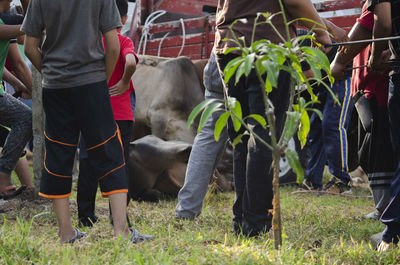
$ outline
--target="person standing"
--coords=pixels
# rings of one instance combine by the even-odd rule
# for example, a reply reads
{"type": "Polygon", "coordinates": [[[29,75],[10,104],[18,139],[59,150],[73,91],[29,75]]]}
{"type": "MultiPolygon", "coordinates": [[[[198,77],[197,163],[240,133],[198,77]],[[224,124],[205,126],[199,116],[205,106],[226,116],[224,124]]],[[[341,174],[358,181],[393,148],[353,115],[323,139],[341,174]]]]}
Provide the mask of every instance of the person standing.
{"type": "MultiPolygon", "coordinates": [[[[251,135],[246,145],[234,149],[234,178],[236,190],[236,197],[234,210],[233,225],[235,232],[251,237],[267,231],[271,228],[272,190],[272,173],[269,169],[272,162],[272,156],[270,151],[251,135]]],[[[228,49],[237,45],[231,41],[222,41],[226,38],[233,39],[232,33],[229,29],[230,25],[237,38],[244,37],[246,47],[250,45],[254,22],[259,12],[267,12],[276,13],[281,11],[279,1],[265,0],[254,0],[250,1],[244,0],[220,0],[217,7],[215,50],[219,69],[222,74],[227,63],[241,54],[223,54],[228,49]],[[233,25],[234,20],[246,18],[248,23],[239,22],[233,25]]],[[[229,96],[234,97],[239,101],[242,107],[242,112],[244,117],[251,114],[258,114],[265,117],[265,110],[261,88],[254,69],[248,77],[242,77],[236,85],[233,77],[226,86],[229,96]]],[[[275,108],[276,125],[278,134],[282,131],[285,112],[289,102],[290,74],[281,71],[278,81],[278,87],[271,92],[269,97],[275,108]]],[[[293,18],[306,17],[324,26],[324,22],[319,16],[310,0],[284,0],[283,4],[289,21],[293,18]]],[[[267,39],[275,43],[281,43],[281,39],[269,25],[264,24],[257,27],[254,36],[254,40],[267,39]]],[[[248,118],[247,123],[259,137],[268,142],[270,141],[269,132],[254,120],[248,118]]],[[[331,44],[329,34],[318,26],[315,31],[317,41],[326,44],[331,44]]],[[[279,32],[286,36],[285,24],[281,15],[276,15],[272,21],[279,32]]],[[[233,141],[239,133],[244,131],[235,132],[232,126],[228,126],[229,139],[233,141]]],[[[296,36],[296,30],[292,23],[289,29],[291,37],[296,36]]],[[[316,25],[305,20],[304,26],[311,28],[316,25]]]]}
{"type": "MultiPolygon", "coordinates": [[[[388,205],[382,214],[380,219],[386,226],[382,236],[382,241],[378,247],[378,251],[387,251],[390,247],[391,243],[397,244],[400,236],[400,62],[400,39],[389,41],[389,46],[391,53],[390,59],[395,62],[391,67],[389,83],[388,107],[390,128],[393,150],[395,154],[395,161],[397,168],[393,177],[391,185],[391,197],[388,205]]],[[[374,18],[373,39],[391,36],[400,36],[400,0],[367,0],[367,9],[374,13],[374,18]]],[[[385,67],[385,57],[383,54],[387,44],[386,42],[372,42],[371,55],[368,64],[371,69],[378,72],[384,71],[385,67]]]]}
{"type": "Polygon", "coordinates": [[[26,34],[24,51],[31,62],[43,74],[43,105],[46,116],[45,121],[45,155],[39,195],[51,199],[58,223],[60,243],[72,243],[85,235],[72,226],[69,205],[72,183],[72,169],[80,132],[85,137],[87,150],[95,176],[100,183],[103,197],[109,197],[113,215],[114,235],[128,237],[134,243],[143,242],[143,236],[128,229],[126,218],[126,206],[128,187],[122,143],[119,130],[114,119],[107,85],[119,56],[119,44],[117,30],[121,25],[119,13],[115,1],[105,0],[31,0],[21,30],[26,34]],[[104,53],[102,33],[107,49],[104,53]],[[46,37],[41,41],[44,31],[46,37]]]}
{"type": "MultiPolygon", "coordinates": [[[[214,126],[223,111],[214,112],[201,131],[195,137],[190,155],[186,172],[184,185],[180,190],[178,194],[178,202],[176,208],[176,213],[175,217],[178,219],[192,219],[200,215],[202,208],[202,204],[207,191],[208,186],[211,177],[222,153],[225,149],[226,142],[228,137],[226,129],[221,132],[219,141],[215,141],[214,134],[214,126]]],[[[224,99],[223,88],[223,83],[217,65],[214,52],[212,52],[209,60],[204,70],[204,75],[205,99],[224,99]]]]}

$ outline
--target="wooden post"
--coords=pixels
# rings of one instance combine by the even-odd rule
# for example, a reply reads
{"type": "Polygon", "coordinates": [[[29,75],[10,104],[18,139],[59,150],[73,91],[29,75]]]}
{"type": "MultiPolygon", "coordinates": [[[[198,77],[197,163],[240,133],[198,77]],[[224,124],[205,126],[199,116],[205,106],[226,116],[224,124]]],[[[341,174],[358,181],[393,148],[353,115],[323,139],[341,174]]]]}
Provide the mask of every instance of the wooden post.
{"type": "Polygon", "coordinates": [[[35,194],[38,194],[40,186],[40,181],[42,173],[43,168],[44,154],[45,149],[44,146],[44,129],[45,119],[42,102],[42,79],[41,75],[33,65],[32,67],[32,99],[33,131],[33,168],[34,178],[35,194]]]}

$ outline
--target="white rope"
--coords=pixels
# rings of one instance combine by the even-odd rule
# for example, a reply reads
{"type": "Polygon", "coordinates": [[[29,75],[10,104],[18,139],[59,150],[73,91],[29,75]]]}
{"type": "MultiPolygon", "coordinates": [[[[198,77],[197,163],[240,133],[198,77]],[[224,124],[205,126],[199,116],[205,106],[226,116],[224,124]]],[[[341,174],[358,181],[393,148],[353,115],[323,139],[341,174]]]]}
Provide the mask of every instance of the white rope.
{"type": "Polygon", "coordinates": [[[182,52],[185,45],[185,37],[186,39],[185,27],[183,18],[180,19],[180,20],[182,28],[182,45],[180,50],[178,54],[178,58],[180,56],[182,52]]]}
{"type": "Polygon", "coordinates": [[[160,57],[161,50],[162,44],[165,39],[170,33],[171,32],[167,32],[163,37],[160,42],[159,44],[158,51],[158,57],[160,57]]]}
{"type": "Polygon", "coordinates": [[[138,54],[140,54],[140,52],[143,44],[143,55],[145,54],[148,37],[150,36],[149,31],[150,31],[150,27],[156,19],[165,14],[167,12],[164,10],[157,10],[149,15],[146,20],[144,25],[143,26],[142,35],[140,39],[138,50],[138,54]]]}

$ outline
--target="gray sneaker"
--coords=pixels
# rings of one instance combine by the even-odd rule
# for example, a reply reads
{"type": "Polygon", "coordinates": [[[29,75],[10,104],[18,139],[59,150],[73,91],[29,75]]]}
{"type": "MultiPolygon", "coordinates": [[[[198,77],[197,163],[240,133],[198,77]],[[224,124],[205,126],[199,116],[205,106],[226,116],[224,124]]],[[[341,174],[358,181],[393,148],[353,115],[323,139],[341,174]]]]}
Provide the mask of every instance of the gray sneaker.
{"type": "Polygon", "coordinates": [[[371,212],[364,216],[362,216],[366,219],[369,219],[378,221],[380,219],[381,215],[376,209],[375,211],[371,212]]]}
{"type": "Polygon", "coordinates": [[[129,237],[129,241],[130,241],[135,244],[141,243],[145,241],[147,241],[154,240],[154,236],[150,235],[144,235],[140,234],[137,230],[131,227],[128,229],[132,232],[131,233],[129,237]]]}

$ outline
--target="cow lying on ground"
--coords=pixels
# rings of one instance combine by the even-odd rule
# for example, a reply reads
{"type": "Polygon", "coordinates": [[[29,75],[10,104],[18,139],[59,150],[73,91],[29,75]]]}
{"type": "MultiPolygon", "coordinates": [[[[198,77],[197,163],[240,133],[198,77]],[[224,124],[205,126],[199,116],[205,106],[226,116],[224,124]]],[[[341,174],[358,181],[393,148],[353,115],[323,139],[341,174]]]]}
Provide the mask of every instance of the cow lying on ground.
{"type": "MultiPolygon", "coordinates": [[[[204,89],[201,81],[205,61],[200,61],[193,64],[187,57],[171,58],[164,58],[144,55],[140,57],[140,62],[132,79],[134,83],[136,94],[136,100],[135,125],[132,140],[136,140],[151,134],[164,140],[177,140],[192,144],[196,133],[196,127],[188,129],[186,123],[189,115],[195,106],[204,100],[204,89]]],[[[139,189],[143,191],[144,186],[153,188],[155,173],[150,173],[153,177],[148,179],[147,173],[139,173],[134,176],[139,179],[137,184],[139,189]]],[[[179,177],[180,181],[174,182],[174,186],[172,194],[170,185],[167,192],[164,188],[167,184],[158,184],[157,190],[173,195],[177,193],[183,184],[184,178],[184,174],[179,177]]],[[[227,183],[226,175],[232,171],[232,159],[224,159],[223,161],[230,164],[222,167],[229,170],[228,172],[224,171],[217,175],[217,183],[227,183]]],[[[232,190],[230,183],[221,189],[232,190]]],[[[154,148],[147,148],[147,152],[154,151],[154,148]]],[[[191,151],[187,151],[187,156],[185,162],[186,162],[191,151]]],[[[146,192],[146,194],[154,194],[154,191],[146,192]]],[[[149,141],[149,138],[146,138],[140,141],[149,141]]],[[[139,161],[143,158],[135,157],[139,161]]],[[[140,153],[136,153],[135,156],[140,156],[140,153]]],[[[187,170],[185,165],[183,173],[187,170]]],[[[164,164],[158,158],[159,163],[164,164]]],[[[147,144],[155,143],[151,141],[147,144]]]]}
{"type": "Polygon", "coordinates": [[[204,92],[194,66],[192,62],[186,57],[172,58],[165,58],[150,56],[140,56],[140,62],[132,79],[136,90],[136,101],[135,126],[133,138],[138,139],[146,135],[151,134],[166,140],[180,140],[185,142],[192,143],[195,135],[195,128],[188,129],[186,125],[187,118],[194,107],[204,100],[204,92]]]}
{"type": "MultiPolygon", "coordinates": [[[[165,141],[153,135],[149,135],[130,143],[129,165],[131,198],[135,200],[154,201],[158,201],[162,195],[176,196],[180,189],[183,185],[185,176],[187,162],[191,151],[191,144],[180,141],[165,141]]],[[[216,181],[219,188],[227,190],[232,189],[231,183],[227,182],[224,177],[219,176],[216,181]]]]}

